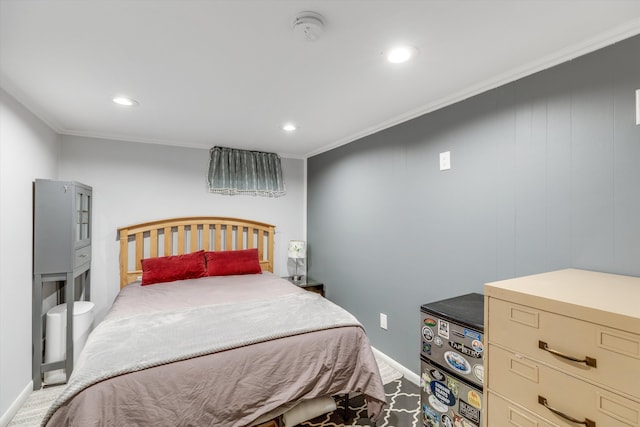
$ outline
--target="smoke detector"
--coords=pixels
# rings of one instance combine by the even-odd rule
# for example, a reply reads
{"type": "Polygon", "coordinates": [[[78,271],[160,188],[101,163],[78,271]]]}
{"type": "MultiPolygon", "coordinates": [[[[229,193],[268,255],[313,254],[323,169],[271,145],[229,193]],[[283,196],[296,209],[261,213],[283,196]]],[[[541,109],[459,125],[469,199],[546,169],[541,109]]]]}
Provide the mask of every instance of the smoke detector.
{"type": "Polygon", "coordinates": [[[314,41],[318,39],[323,32],[324,26],[324,18],[319,14],[315,12],[311,12],[302,12],[294,19],[293,28],[294,32],[301,34],[306,41],[314,41]]]}

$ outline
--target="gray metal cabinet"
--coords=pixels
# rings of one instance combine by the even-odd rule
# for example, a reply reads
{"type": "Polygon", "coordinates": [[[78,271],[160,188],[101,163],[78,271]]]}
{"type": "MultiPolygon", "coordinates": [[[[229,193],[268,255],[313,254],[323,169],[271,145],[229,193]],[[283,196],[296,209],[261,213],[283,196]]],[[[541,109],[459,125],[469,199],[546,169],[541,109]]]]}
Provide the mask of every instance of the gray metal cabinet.
{"type": "Polygon", "coordinates": [[[91,233],[92,195],[92,188],[79,182],[36,179],[34,185],[33,258],[33,320],[32,324],[33,342],[33,378],[34,390],[40,389],[42,384],[42,376],[44,372],[59,369],[66,369],[67,381],[73,369],[73,304],[75,296],[75,285],[77,280],[84,291],[84,298],[88,301],[90,297],[91,233]],[[42,286],[44,282],[64,282],[65,298],[67,305],[66,320],[66,360],[43,364],[43,321],[42,286]]]}

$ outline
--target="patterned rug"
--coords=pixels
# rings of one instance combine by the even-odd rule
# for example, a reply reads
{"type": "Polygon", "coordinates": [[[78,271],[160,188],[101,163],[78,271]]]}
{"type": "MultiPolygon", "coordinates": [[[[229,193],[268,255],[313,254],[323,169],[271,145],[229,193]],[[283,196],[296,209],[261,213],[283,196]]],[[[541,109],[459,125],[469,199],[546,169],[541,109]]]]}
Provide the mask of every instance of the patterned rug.
{"type": "MultiPolygon", "coordinates": [[[[383,417],[374,426],[378,427],[420,427],[420,396],[419,387],[403,378],[391,381],[384,386],[387,402],[383,417]]],[[[345,426],[366,427],[374,425],[371,421],[367,418],[366,405],[364,401],[364,397],[362,395],[349,399],[349,420],[346,424],[343,419],[344,411],[344,403],[339,400],[337,410],[300,424],[295,427],[340,427],[345,426]]]]}

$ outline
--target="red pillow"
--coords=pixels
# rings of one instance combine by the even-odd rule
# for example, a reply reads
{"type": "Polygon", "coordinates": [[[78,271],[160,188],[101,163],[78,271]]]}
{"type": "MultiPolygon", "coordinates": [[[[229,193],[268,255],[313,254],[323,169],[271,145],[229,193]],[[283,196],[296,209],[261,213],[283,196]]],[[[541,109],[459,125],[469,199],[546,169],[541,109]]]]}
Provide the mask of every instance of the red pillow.
{"type": "Polygon", "coordinates": [[[262,270],[259,261],[258,249],[246,249],[248,250],[224,251],[205,252],[207,276],[214,276],[239,275],[248,274],[261,274],[262,270]]]}
{"type": "Polygon", "coordinates": [[[141,260],[143,273],[141,285],[150,285],[150,284],[180,280],[197,278],[206,276],[206,266],[204,256],[204,249],[190,254],[143,259],[141,260]]]}

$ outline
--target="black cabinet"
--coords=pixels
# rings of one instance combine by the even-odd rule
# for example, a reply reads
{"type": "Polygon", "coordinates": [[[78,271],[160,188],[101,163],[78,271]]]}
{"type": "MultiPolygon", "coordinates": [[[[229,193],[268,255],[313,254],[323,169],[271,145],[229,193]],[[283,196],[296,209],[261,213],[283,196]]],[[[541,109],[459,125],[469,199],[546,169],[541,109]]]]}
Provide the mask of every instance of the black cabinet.
{"type": "Polygon", "coordinates": [[[321,283],[309,278],[306,276],[302,276],[300,280],[295,280],[290,276],[285,278],[292,283],[308,291],[317,293],[325,297],[325,290],[324,283],[321,283]]]}

